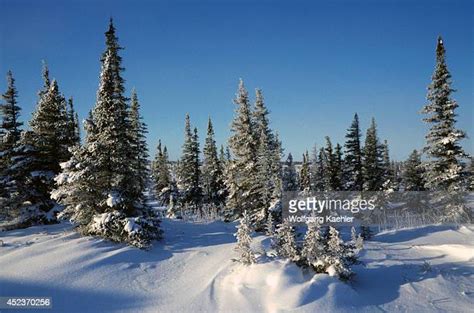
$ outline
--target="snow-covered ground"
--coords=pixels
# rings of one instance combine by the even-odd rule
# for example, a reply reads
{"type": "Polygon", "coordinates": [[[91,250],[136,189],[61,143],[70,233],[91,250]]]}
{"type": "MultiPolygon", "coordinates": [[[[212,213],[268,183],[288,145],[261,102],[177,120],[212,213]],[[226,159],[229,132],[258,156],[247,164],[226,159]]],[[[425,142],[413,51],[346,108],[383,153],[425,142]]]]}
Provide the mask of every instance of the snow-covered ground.
{"type": "MultiPolygon", "coordinates": [[[[346,284],[326,275],[313,275],[288,262],[263,258],[260,263],[247,267],[234,262],[235,225],[220,222],[206,223],[193,223],[165,219],[162,224],[166,237],[148,252],[94,238],[84,238],[73,232],[70,225],[66,224],[34,227],[0,233],[4,246],[0,248],[0,296],[50,296],[53,300],[53,312],[305,312],[434,312],[469,312],[474,306],[474,226],[462,227],[458,230],[445,226],[435,226],[383,233],[376,236],[373,241],[367,243],[361,258],[364,264],[355,267],[356,277],[354,282],[346,284]]],[[[268,238],[260,236],[256,238],[255,248],[268,245],[268,238]]]]}

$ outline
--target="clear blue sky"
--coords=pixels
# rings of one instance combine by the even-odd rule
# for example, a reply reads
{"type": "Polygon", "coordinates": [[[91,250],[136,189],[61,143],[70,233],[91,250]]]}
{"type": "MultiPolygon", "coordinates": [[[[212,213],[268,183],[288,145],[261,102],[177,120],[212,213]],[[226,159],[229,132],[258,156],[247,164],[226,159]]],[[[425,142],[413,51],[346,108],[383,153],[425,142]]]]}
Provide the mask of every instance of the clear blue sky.
{"type": "MultiPolygon", "coordinates": [[[[226,143],[234,108],[232,101],[240,76],[252,94],[255,87],[262,88],[271,114],[272,127],[279,131],[286,151],[301,159],[300,154],[315,143],[321,145],[326,134],[341,144],[355,111],[359,113],[364,131],[373,115],[378,121],[380,138],[389,140],[392,158],[404,159],[412,149],[422,147],[426,128],[418,112],[425,103],[426,88],[433,72],[436,37],[441,33],[446,43],[448,65],[453,77],[456,99],[460,105],[458,126],[473,137],[473,1],[324,1],[100,1],[0,0],[0,74],[12,68],[16,79],[24,120],[29,119],[36,103],[38,90],[41,86],[41,60],[45,59],[49,64],[51,75],[57,79],[61,90],[68,96],[73,96],[82,120],[95,102],[100,67],[99,58],[104,48],[104,35],[109,17],[114,16],[120,42],[126,48],[123,53],[127,91],[136,86],[149,132],[150,149],[153,154],[159,137],[168,146],[173,159],[179,155],[182,140],[185,113],[190,112],[192,123],[199,128],[203,140],[208,114],[214,120],[218,144],[226,143]]],[[[463,144],[469,152],[473,152],[473,139],[467,139],[463,144]]],[[[3,80],[0,86],[3,91],[7,83],[3,80]]]]}

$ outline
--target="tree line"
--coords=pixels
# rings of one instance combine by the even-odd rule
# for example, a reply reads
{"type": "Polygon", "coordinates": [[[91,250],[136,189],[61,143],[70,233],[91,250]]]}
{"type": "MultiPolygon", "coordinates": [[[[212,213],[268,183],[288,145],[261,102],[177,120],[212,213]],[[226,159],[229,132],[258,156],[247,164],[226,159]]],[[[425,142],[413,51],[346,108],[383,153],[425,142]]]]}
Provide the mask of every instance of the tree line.
{"type": "Polygon", "coordinates": [[[154,194],[167,209],[168,217],[180,217],[184,214],[202,215],[206,210],[228,221],[236,220],[246,211],[255,230],[264,230],[269,220],[281,223],[282,195],[284,191],[372,191],[402,188],[406,190],[431,190],[439,192],[435,205],[447,204],[442,216],[454,220],[469,213],[458,202],[446,202],[445,193],[452,200],[461,198],[461,192],[472,186],[472,164],[469,170],[464,161],[468,157],[459,143],[466,135],[455,127],[457,103],[452,99],[451,78],[445,60],[445,51],[442,39],[438,39],[436,67],[423,112],[430,127],[424,152],[428,159],[422,162],[420,152],[415,150],[402,165],[390,160],[388,143],[379,141],[375,119],[371,122],[363,142],[357,113],[348,131],[344,145],[334,145],[327,136],[325,147],[304,153],[301,168],[296,170],[291,153],[283,163],[283,148],[277,132],[270,128],[269,114],[262,90],[257,89],[252,104],[244,82],[240,81],[234,101],[235,113],[227,146],[217,146],[212,121],[210,117],[202,152],[197,128],[192,127],[190,116],[185,117],[184,138],[181,157],[175,165],[170,162],[167,148],[159,141],[153,161],[149,165],[149,154],[146,142],[147,127],[141,115],[139,97],[134,89],[127,98],[124,84],[121,49],[112,19],[105,34],[106,49],[101,56],[101,69],[96,102],[84,122],[84,134],[81,141],[79,122],[72,98],[68,99],[61,93],[56,79],[50,80],[48,66],[43,66],[43,85],[38,94],[38,102],[27,129],[23,129],[19,120],[21,109],[17,102],[17,92],[12,72],[7,73],[7,91],[2,95],[0,135],[0,215],[3,220],[16,220],[16,226],[55,222],[57,217],[71,220],[82,234],[101,236],[145,248],[161,235],[157,213],[147,204],[146,192],[151,184],[154,194]]]}

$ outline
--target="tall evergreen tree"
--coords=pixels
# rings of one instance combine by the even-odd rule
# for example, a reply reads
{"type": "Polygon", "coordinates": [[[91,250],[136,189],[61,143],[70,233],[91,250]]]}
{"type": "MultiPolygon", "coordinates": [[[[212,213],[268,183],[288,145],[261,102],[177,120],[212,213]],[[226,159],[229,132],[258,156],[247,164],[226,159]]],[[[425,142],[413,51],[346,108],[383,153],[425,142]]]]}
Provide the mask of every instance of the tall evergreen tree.
{"type": "Polygon", "coordinates": [[[0,106],[0,111],[2,118],[0,126],[0,138],[2,138],[0,145],[1,151],[11,151],[16,144],[20,139],[22,123],[19,120],[20,112],[21,108],[18,106],[17,99],[18,95],[15,84],[15,80],[11,71],[7,71],[7,90],[2,96],[3,103],[0,106]]]}
{"type": "Polygon", "coordinates": [[[429,159],[424,176],[427,188],[446,194],[438,196],[438,205],[443,205],[445,208],[446,217],[451,220],[459,220],[469,215],[467,210],[464,205],[460,204],[461,200],[460,191],[462,190],[463,178],[462,174],[463,168],[463,159],[467,157],[459,142],[466,137],[465,133],[455,127],[456,119],[456,115],[455,111],[458,107],[457,102],[452,99],[451,76],[445,60],[445,50],[443,40],[439,36],[436,49],[436,65],[431,84],[429,85],[427,98],[428,102],[421,111],[428,116],[423,120],[431,126],[426,137],[427,142],[424,151],[429,159]],[[448,200],[448,205],[444,200],[448,200]]]}
{"type": "Polygon", "coordinates": [[[381,189],[382,185],[382,180],[381,178],[383,173],[382,170],[381,158],[382,158],[379,140],[377,134],[376,124],[374,118],[372,118],[371,124],[367,131],[364,148],[363,155],[363,163],[364,185],[364,191],[376,191],[381,189]]]}
{"type": "Polygon", "coordinates": [[[182,149],[182,153],[179,165],[178,185],[181,195],[181,203],[185,208],[196,209],[198,208],[198,204],[201,202],[202,192],[200,185],[200,179],[199,148],[197,129],[191,130],[191,126],[189,114],[187,114],[185,120],[185,137],[182,149]]]}
{"type": "Polygon", "coordinates": [[[309,159],[309,155],[307,150],[303,155],[303,159],[302,166],[300,170],[300,179],[299,184],[300,190],[308,193],[311,187],[310,176],[309,159]]]}
{"type": "Polygon", "coordinates": [[[315,144],[312,149],[311,153],[310,164],[310,174],[311,190],[316,191],[317,191],[317,185],[318,177],[317,179],[318,171],[318,157],[319,151],[317,148],[316,144],[315,144]]]}
{"type": "Polygon", "coordinates": [[[42,90],[39,92],[40,98],[29,124],[31,129],[30,135],[24,137],[27,141],[23,143],[31,147],[31,161],[29,164],[29,171],[33,173],[33,178],[29,181],[31,190],[34,190],[35,197],[30,199],[31,203],[37,205],[41,211],[48,211],[53,208],[55,204],[50,198],[50,193],[55,186],[53,178],[60,172],[60,163],[68,160],[70,156],[69,149],[71,143],[68,139],[67,115],[65,101],[64,97],[60,93],[56,80],[49,81],[47,67],[43,72],[45,83],[45,87],[49,86],[48,90],[42,90]]]}
{"type": "Polygon", "coordinates": [[[424,189],[423,169],[420,155],[417,150],[413,150],[408,159],[404,164],[403,181],[405,191],[423,191],[424,189]]]}
{"type": "Polygon", "coordinates": [[[155,195],[159,201],[163,204],[169,204],[170,198],[174,190],[174,186],[173,181],[171,176],[170,167],[169,156],[167,151],[167,147],[162,148],[161,140],[159,140],[155,157],[152,163],[152,176],[154,183],[154,189],[155,195]]]}
{"type": "Polygon", "coordinates": [[[149,155],[146,140],[147,126],[143,121],[143,119],[140,113],[140,106],[135,88],[134,90],[133,88],[131,96],[130,121],[130,132],[129,136],[131,140],[131,150],[133,177],[133,182],[135,189],[135,196],[143,205],[145,201],[143,193],[147,187],[149,173],[148,168],[148,159],[149,155]]]}
{"type": "Polygon", "coordinates": [[[15,84],[15,80],[11,71],[7,71],[7,90],[2,96],[2,102],[0,106],[1,119],[0,124],[0,217],[12,217],[18,214],[18,198],[21,194],[21,182],[22,178],[18,176],[19,170],[11,170],[17,166],[18,154],[19,143],[20,145],[21,128],[22,124],[19,119],[21,109],[18,105],[17,100],[18,95],[15,84]]]}
{"type": "Polygon", "coordinates": [[[350,191],[361,191],[363,187],[362,155],[360,137],[361,139],[361,133],[359,125],[359,119],[357,113],[354,115],[354,119],[350,127],[347,132],[346,136],[345,149],[345,165],[344,172],[345,184],[344,189],[350,191]]]}
{"type": "Polygon", "coordinates": [[[273,182],[274,186],[273,195],[274,198],[280,198],[283,188],[283,173],[282,160],[283,152],[282,143],[277,132],[274,137],[272,156],[272,162],[273,182]]]}
{"type": "Polygon", "coordinates": [[[269,147],[269,143],[267,133],[262,129],[259,139],[260,143],[257,152],[257,179],[259,184],[258,189],[259,198],[258,207],[259,212],[258,216],[255,216],[256,229],[263,227],[267,217],[267,211],[270,207],[272,198],[274,185],[273,184],[273,172],[272,165],[273,157],[271,148],[269,147]]]}
{"type": "Polygon", "coordinates": [[[218,156],[216,144],[214,137],[214,131],[211,119],[210,117],[208,120],[207,134],[203,151],[204,158],[203,159],[202,172],[203,192],[206,201],[217,205],[221,204],[224,200],[222,196],[224,191],[224,187],[222,163],[218,156]]]}
{"type": "MultiPolygon", "coordinates": [[[[340,166],[342,162],[342,155],[340,160],[338,164],[338,162],[336,153],[331,141],[327,135],[326,138],[326,146],[324,150],[325,159],[324,168],[324,178],[326,190],[333,191],[340,190],[341,182],[341,168],[340,166]]],[[[340,153],[342,148],[339,148],[340,153]]]]}
{"type": "Polygon", "coordinates": [[[392,189],[396,186],[396,182],[394,178],[394,174],[389,154],[389,148],[387,140],[384,140],[383,144],[381,146],[381,153],[382,157],[381,160],[381,164],[382,178],[381,176],[382,184],[382,188],[385,190],[392,189]]]}
{"type": "Polygon", "coordinates": [[[314,181],[315,190],[318,191],[325,191],[327,187],[326,178],[327,174],[326,173],[327,169],[326,168],[327,159],[326,155],[325,150],[324,148],[320,148],[316,165],[316,171],[314,181]]]}
{"type": "MultiPolygon", "coordinates": [[[[71,159],[62,165],[62,173],[55,178],[58,186],[51,196],[65,206],[62,215],[71,219],[71,221],[78,224],[82,233],[101,236],[116,241],[123,241],[141,248],[148,247],[151,241],[160,238],[159,221],[148,207],[141,204],[141,193],[135,182],[130,183],[130,178],[136,179],[137,175],[137,144],[133,140],[137,133],[130,120],[131,113],[124,95],[124,82],[122,75],[121,58],[118,53],[120,49],[112,21],[106,34],[106,50],[103,55],[99,87],[96,104],[85,124],[86,134],[84,147],[73,147],[71,159]]],[[[137,102],[134,109],[136,118],[135,122],[140,122],[137,102]]]]}
{"type": "Polygon", "coordinates": [[[259,197],[258,190],[259,188],[257,162],[257,150],[258,146],[255,137],[254,124],[247,92],[241,79],[240,81],[237,95],[234,101],[237,107],[235,112],[236,114],[231,125],[231,136],[229,140],[229,146],[232,151],[233,158],[230,162],[227,171],[226,183],[229,193],[226,205],[231,213],[229,219],[240,217],[244,210],[248,210],[253,219],[254,215],[258,213],[258,207],[259,197]]]}
{"type": "Polygon", "coordinates": [[[297,176],[295,166],[293,162],[293,158],[291,153],[289,153],[285,162],[285,165],[283,175],[283,186],[285,191],[296,191],[298,188],[297,180],[297,176]]]}

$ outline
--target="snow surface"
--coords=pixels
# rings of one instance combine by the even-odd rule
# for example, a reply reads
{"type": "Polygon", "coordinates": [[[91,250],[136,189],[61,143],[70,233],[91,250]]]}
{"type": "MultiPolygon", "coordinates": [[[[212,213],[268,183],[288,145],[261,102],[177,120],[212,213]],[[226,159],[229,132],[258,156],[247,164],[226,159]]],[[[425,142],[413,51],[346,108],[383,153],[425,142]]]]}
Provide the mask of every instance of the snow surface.
{"type": "MultiPolygon", "coordinates": [[[[162,224],[165,238],[149,251],[145,251],[95,238],[78,236],[69,224],[39,226],[0,233],[0,238],[5,243],[0,249],[0,296],[49,296],[53,298],[53,309],[47,312],[282,312],[431,312],[435,311],[468,312],[474,305],[474,227],[451,228],[446,226],[435,226],[382,233],[366,244],[361,258],[364,263],[353,268],[357,275],[354,282],[347,284],[325,274],[314,275],[310,270],[303,271],[293,263],[261,256],[258,264],[247,266],[231,261],[238,254],[233,250],[235,243],[235,224],[226,224],[222,222],[196,223],[165,219],[162,224]]],[[[257,236],[253,248],[260,250],[269,245],[269,237],[257,236]]]]}

